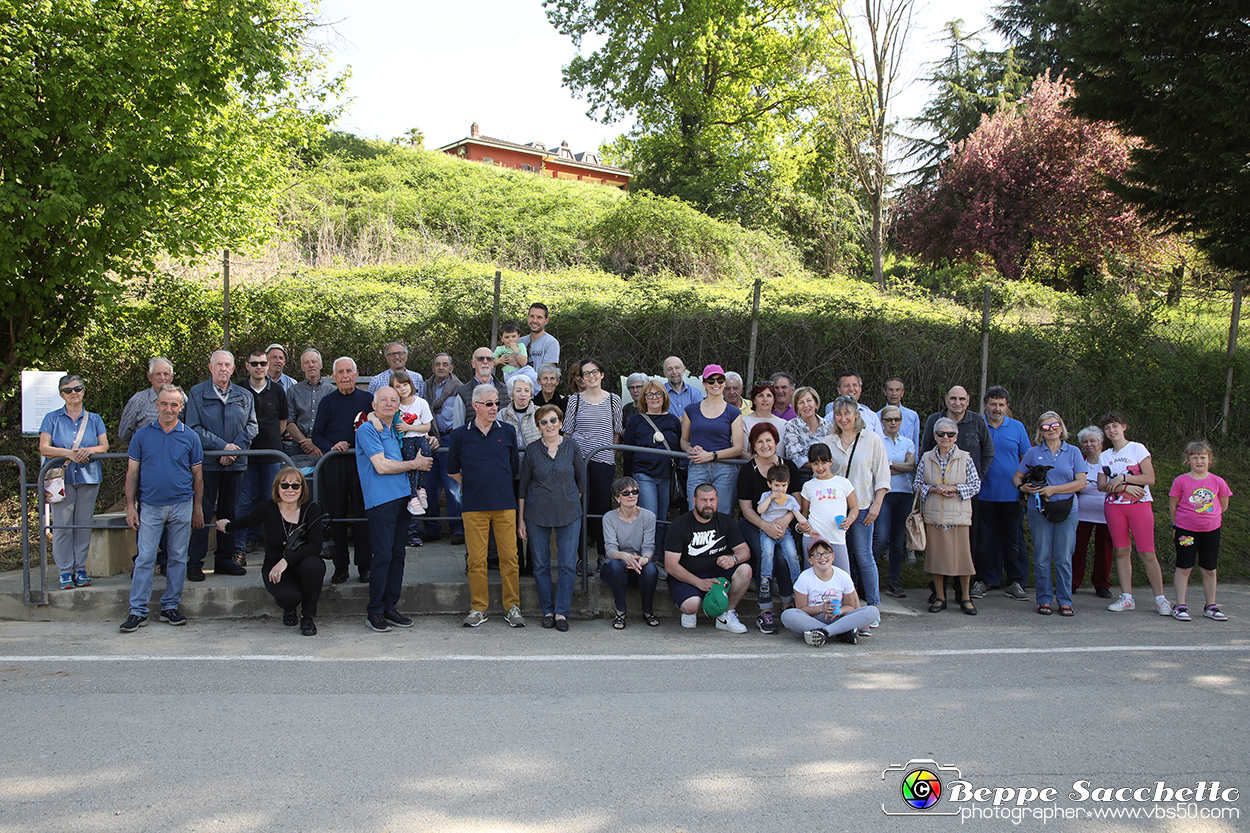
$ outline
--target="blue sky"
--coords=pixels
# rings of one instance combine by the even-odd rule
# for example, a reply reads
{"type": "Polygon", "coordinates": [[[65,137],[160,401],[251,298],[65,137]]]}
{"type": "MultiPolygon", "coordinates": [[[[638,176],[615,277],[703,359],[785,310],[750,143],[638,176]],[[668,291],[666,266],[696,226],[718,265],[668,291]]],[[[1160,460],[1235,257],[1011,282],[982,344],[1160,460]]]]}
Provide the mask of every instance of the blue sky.
{"type": "MultiPolygon", "coordinates": [[[[574,151],[591,150],[629,128],[627,124],[603,125],[585,116],[586,104],[561,85],[561,67],[576,54],[571,41],[555,32],[547,20],[540,0],[463,0],[453,3],[424,0],[322,0],[320,17],[331,26],[321,32],[337,67],[350,66],[353,74],[348,83],[353,103],[335,127],[363,136],[389,139],[414,126],[422,130],[431,149],[468,135],[470,124],[478,121],[484,134],[517,142],[542,141],[550,146],[566,139],[574,151]]],[[[994,4],[982,1],[935,0],[920,5],[908,52],[913,76],[921,73],[921,64],[941,56],[941,47],[934,44],[944,21],[961,16],[971,29],[985,26],[985,14],[994,4]]],[[[929,96],[924,84],[916,83],[900,99],[898,116],[915,115],[929,96]]]]}

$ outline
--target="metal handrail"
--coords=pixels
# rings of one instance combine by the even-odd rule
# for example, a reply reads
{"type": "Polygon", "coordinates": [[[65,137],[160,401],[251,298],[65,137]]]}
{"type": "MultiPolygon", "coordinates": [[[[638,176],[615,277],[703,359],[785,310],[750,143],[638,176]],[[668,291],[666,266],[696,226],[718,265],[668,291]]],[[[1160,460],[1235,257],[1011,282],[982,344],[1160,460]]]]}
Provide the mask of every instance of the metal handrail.
{"type": "MultiPolygon", "coordinates": [[[[34,600],[30,586],[30,575],[28,559],[24,557],[23,561],[24,579],[24,601],[29,606],[37,606],[47,604],[46,569],[48,559],[47,554],[47,536],[43,531],[47,522],[47,503],[40,496],[38,503],[38,526],[40,542],[40,563],[39,600],[34,600]]],[[[263,456],[278,457],[289,466],[294,466],[293,460],[285,452],[275,449],[223,450],[207,450],[203,452],[205,458],[232,457],[258,457],[263,456]]],[[[66,464],[66,457],[49,458],[41,465],[37,483],[43,483],[48,471],[66,464]]],[[[89,462],[129,458],[128,452],[109,452],[90,455],[89,462]]],[[[91,525],[73,524],[58,527],[64,529],[115,529],[116,527],[96,524],[94,511],[91,525]]],[[[52,528],[49,522],[48,529],[52,528]]]]}
{"type": "Polygon", "coordinates": [[[23,594],[25,603],[30,605],[29,560],[29,527],[28,504],[28,487],[25,462],[16,456],[6,455],[0,455],[0,463],[9,462],[15,463],[19,470],[19,481],[20,521],[17,527],[0,527],[4,531],[18,531],[22,556],[24,581],[23,594]]]}
{"type": "MultiPolygon", "coordinates": [[[[323,453],[314,466],[312,477],[312,499],[318,502],[325,513],[325,505],[323,501],[319,500],[321,491],[321,468],[328,459],[344,455],[355,456],[355,449],[347,450],[333,450],[323,453]]],[[[326,517],[326,523],[358,523],[367,522],[369,518],[334,518],[326,517]]],[[[424,514],[420,516],[423,521],[428,520],[432,521],[455,520],[461,516],[440,516],[424,514]]],[[[436,454],[448,454],[448,447],[440,444],[440,447],[431,451],[431,455],[436,454]]]]}

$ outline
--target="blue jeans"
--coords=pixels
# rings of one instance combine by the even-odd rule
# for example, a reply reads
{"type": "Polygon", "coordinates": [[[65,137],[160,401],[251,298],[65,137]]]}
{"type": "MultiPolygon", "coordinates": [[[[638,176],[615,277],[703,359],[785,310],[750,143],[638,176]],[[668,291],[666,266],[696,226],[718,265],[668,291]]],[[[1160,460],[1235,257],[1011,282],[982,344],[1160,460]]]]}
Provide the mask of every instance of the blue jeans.
{"type": "Polygon", "coordinates": [[[696,464],[692,463],[689,467],[687,487],[687,499],[690,507],[694,508],[694,491],[700,484],[709,483],[714,486],[717,494],[717,511],[731,516],[736,504],[736,488],[738,469],[736,465],[725,463],[710,463],[696,464]]]}
{"type": "Polygon", "coordinates": [[[635,472],[633,476],[639,486],[639,495],[638,504],[642,507],[654,512],[656,516],[656,551],[662,551],[663,535],[668,525],[667,521],[671,483],[669,478],[660,479],[644,474],[635,472]]]}
{"type": "MultiPolygon", "coordinates": [[[[774,562],[773,589],[785,605],[793,601],[793,583],[801,571],[801,561],[797,569],[790,567],[779,570],[774,562]]],[[[755,575],[760,575],[760,538],[763,532],[744,518],[739,518],[738,527],[750,550],[752,566],[755,575]]],[[[767,598],[763,598],[756,594],[760,610],[771,610],[773,605],[771,591],[767,598]]],[[[796,533],[792,530],[787,530],[786,536],[793,540],[796,533]]]]}
{"type": "Polygon", "coordinates": [[[860,510],[858,515],[846,533],[847,548],[853,565],[858,568],[858,580],[862,585],[865,592],[865,604],[878,607],[880,603],[878,570],[872,551],[873,526],[864,526],[863,522],[869,509],[865,508],[860,510]]]}
{"type": "Polygon", "coordinates": [[[581,518],[563,527],[542,526],[526,518],[526,528],[536,588],[542,615],[557,614],[566,617],[570,614],[580,540],[581,518]],[[550,539],[553,531],[556,535],[558,573],[554,602],[552,595],[550,539]]]}
{"type": "Polygon", "coordinates": [[[640,592],[643,613],[653,613],[653,599],[658,580],[658,569],[653,561],[648,562],[638,574],[628,569],[624,561],[613,559],[606,559],[601,566],[599,574],[602,582],[610,588],[613,594],[616,610],[622,612],[626,611],[626,589],[630,580],[636,579],[640,592]]]}
{"type": "Polygon", "coordinates": [[[370,614],[379,614],[396,610],[401,595],[405,560],[406,539],[409,515],[406,510],[407,498],[399,498],[366,510],[372,559],[369,569],[369,599],[366,610],[370,614]]]}
{"type": "MultiPolygon", "coordinates": [[[[756,529],[760,548],[759,571],[758,576],[761,581],[774,578],[774,564],[775,552],[779,547],[782,556],[788,567],[790,576],[797,577],[800,573],[797,548],[792,534],[787,530],[780,540],[776,540],[763,530],[756,529]]],[[[766,597],[762,590],[758,593],[758,602],[761,609],[772,609],[772,593],[770,589],[766,597]]]]}
{"type": "Polygon", "coordinates": [[[181,503],[165,506],[142,505],[140,515],[138,537],[139,550],[133,573],[130,597],[130,613],[146,617],[153,588],[153,577],[157,548],[163,533],[167,532],[168,554],[166,588],[160,602],[161,610],[179,607],[187,570],[188,552],[194,498],[181,503]]]}
{"type": "Polygon", "coordinates": [[[1030,497],[1027,515],[1034,548],[1034,575],[1037,604],[1049,604],[1057,599],[1059,605],[1072,605],[1072,560],[1079,517],[1075,507],[1061,523],[1048,522],[1033,505],[1033,498],[1030,497]],[[1052,580],[1052,562],[1055,574],[1052,580]]]}
{"type": "Polygon", "coordinates": [[[889,557],[888,581],[895,583],[900,581],[902,564],[905,557],[906,530],[905,525],[913,500],[913,494],[902,492],[890,492],[885,495],[880,513],[873,527],[873,554],[879,557],[888,547],[889,557]]]}
{"type": "MultiPolygon", "coordinates": [[[[450,519],[449,524],[453,534],[464,534],[464,526],[460,516],[461,512],[460,499],[460,486],[446,471],[447,454],[433,454],[433,463],[431,469],[426,473],[427,495],[430,510],[429,514],[437,515],[440,499],[440,493],[446,493],[446,514],[450,519]]],[[[421,531],[426,535],[432,537],[441,535],[442,521],[426,520],[421,531]]],[[[444,440],[443,447],[448,441],[444,440]]]]}
{"type": "MultiPolygon", "coordinates": [[[[248,461],[248,467],[242,473],[237,511],[237,516],[242,517],[265,500],[271,497],[273,483],[282,465],[280,461],[259,457],[250,457],[248,461]]],[[[259,537],[260,527],[236,528],[234,535],[234,546],[236,554],[244,552],[249,534],[255,539],[259,537]]]]}

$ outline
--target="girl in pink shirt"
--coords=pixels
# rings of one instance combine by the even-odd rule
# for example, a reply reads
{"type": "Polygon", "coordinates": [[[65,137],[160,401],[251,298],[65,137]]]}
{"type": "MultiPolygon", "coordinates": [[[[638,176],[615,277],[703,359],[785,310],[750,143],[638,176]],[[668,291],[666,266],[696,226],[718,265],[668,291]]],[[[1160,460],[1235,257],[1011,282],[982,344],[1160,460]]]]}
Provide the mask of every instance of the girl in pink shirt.
{"type": "Polygon", "coordinates": [[[1185,457],[1190,471],[1177,477],[1172,484],[1169,495],[1176,553],[1176,569],[1174,574],[1177,602],[1172,611],[1173,618],[1189,622],[1191,618],[1185,601],[1188,581],[1196,561],[1202,570],[1205,603],[1203,616],[1218,621],[1227,619],[1216,604],[1217,566],[1222,516],[1227,511],[1231,490],[1223,479],[1209,472],[1213,457],[1210,445],[1204,441],[1195,441],[1186,446],[1185,457]]]}

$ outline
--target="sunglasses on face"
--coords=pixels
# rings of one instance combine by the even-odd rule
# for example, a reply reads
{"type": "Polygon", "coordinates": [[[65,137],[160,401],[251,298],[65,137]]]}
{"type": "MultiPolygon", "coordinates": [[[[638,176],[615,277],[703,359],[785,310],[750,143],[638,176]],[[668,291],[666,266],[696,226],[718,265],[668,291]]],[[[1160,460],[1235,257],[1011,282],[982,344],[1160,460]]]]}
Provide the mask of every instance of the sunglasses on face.
{"type": "Polygon", "coordinates": [[[1042,430],[1058,430],[1060,427],[1059,423],[1049,423],[1041,426],[1042,430]]]}
{"type": "Polygon", "coordinates": [[[551,417],[546,419],[538,420],[538,426],[554,425],[558,424],[559,420],[555,417],[551,417]]]}
{"type": "Polygon", "coordinates": [[[619,493],[619,497],[624,497],[635,496],[639,495],[639,489],[627,489],[623,490],[619,493]]]}
{"type": "Polygon", "coordinates": [[[935,432],[936,436],[942,438],[950,438],[957,437],[957,432],[935,432]]]}
{"type": "Polygon", "coordinates": [[[715,376],[709,377],[704,381],[711,384],[723,384],[726,382],[726,378],[723,376],[715,376]]]}
{"type": "Polygon", "coordinates": [[[248,365],[252,367],[263,367],[268,365],[270,363],[267,361],[249,361],[248,365]]]}
{"type": "Polygon", "coordinates": [[[476,361],[492,361],[494,357],[490,356],[475,356],[473,360],[476,361]]]}
{"type": "Polygon", "coordinates": [[[81,385],[65,388],[60,391],[62,394],[79,393],[83,392],[85,388],[81,385]]]}
{"type": "Polygon", "coordinates": [[[297,482],[281,482],[278,487],[282,490],[290,490],[294,491],[302,488],[301,484],[297,482]]]}
{"type": "Polygon", "coordinates": [[[497,399],[493,401],[485,402],[481,402],[475,403],[485,407],[490,408],[499,408],[499,403],[497,399]]]}

